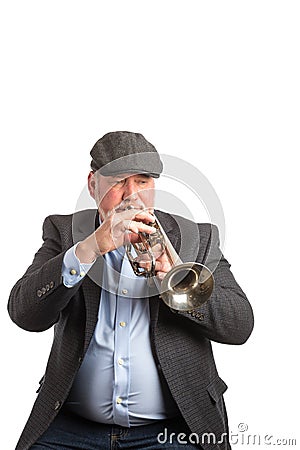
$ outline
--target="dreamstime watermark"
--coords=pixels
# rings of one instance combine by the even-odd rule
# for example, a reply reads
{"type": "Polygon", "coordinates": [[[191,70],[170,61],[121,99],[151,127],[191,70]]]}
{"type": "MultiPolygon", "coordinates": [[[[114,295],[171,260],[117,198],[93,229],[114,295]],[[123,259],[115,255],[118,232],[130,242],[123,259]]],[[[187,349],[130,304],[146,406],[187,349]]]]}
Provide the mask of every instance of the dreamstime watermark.
{"type": "Polygon", "coordinates": [[[232,446],[237,445],[274,446],[291,446],[296,447],[297,442],[295,438],[287,437],[279,437],[269,433],[252,433],[248,431],[249,427],[246,423],[240,423],[238,426],[236,431],[232,431],[228,433],[224,433],[218,436],[211,432],[207,432],[200,435],[193,433],[188,434],[180,432],[178,433],[173,432],[169,433],[167,428],[162,432],[157,435],[157,441],[161,444],[172,444],[177,443],[183,445],[187,444],[202,445],[207,445],[211,444],[215,445],[219,445],[229,441],[232,446]]]}

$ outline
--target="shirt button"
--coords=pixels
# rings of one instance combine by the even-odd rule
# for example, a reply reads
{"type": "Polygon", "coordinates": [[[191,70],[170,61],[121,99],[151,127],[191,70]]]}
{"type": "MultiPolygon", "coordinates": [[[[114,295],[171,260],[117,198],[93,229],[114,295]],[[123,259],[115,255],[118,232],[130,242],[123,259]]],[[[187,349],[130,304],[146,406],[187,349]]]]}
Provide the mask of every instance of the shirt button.
{"type": "Polygon", "coordinates": [[[119,323],[121,327],[125,327],[126,326],[126,322],[122,321],[119,323]]]}
{"type": "Polygon", "coordinates": [[[121,404],[122,402],[122,398],[118,397],[116,401],[118,403],[116,404],[121,404]]]}
{"type": "Polygon", "coordinates": [[[80,277],[84,277],[85,273],[86,272],[82,271],[80,273],[80,277]]]}
{"type": "Polygon", "coordinates": [[[126,289],[122,289],[122,294],[126,295],[128,292],[128,290],[126,289]]]}
{"type": "Polygon", "coordinates": [[[118,359],[118,363],[121,367],[124,363],[124,360],[121,358],[118,359]]]}
{"type": "Polygon", "coordinates": [[[71,269],[70,272],[71,275],[76,275],[77,273],[78,272],[74,269],[71,269]]]}

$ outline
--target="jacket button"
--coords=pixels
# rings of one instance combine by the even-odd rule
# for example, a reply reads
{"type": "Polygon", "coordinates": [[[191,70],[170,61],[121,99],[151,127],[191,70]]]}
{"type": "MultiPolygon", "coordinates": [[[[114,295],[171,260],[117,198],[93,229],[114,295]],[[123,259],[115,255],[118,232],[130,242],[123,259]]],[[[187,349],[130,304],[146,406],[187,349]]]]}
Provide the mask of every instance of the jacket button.
{"type": "Polygon", "coordinates": [[[61,402],[60,401],[56,401],[54,407],[54,408],[57,412],[58,408],[59,410],[61,406],[61,402]]]}
{"type": "Polygon", "coordinates": [[[48,283],[46,286],[46,291],[49,291],[50,289],[50,287],[48,283]]]}
{"type": "Polygon", "coordinates": [[[44,286],[41,290],[43,295],[44,294],[46,293],[46,289],[44,286]]]}
{"type": "Polygon", "coordinates": [[[38,290],[37,292],[37,296],[40,297],[43,295],[41,290],[38,290]]]}
{"type": "Polygon", "coordinates": [[[54,287],[54,283],[52,280],[49,284],[50,289],[54,287]]]}
{"type": "Polygon", "coordinates": [[[203,313],[199,313],[198,312],[197,317],[199,320],[203,320],[204,318],[204,314],[203,313]]]}

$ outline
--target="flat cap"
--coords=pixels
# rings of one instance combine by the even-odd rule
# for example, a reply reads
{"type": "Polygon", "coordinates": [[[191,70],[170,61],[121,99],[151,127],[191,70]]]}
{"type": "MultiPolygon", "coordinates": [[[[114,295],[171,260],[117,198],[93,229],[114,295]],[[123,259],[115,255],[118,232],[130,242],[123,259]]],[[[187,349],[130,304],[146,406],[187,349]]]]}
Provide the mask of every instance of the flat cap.
{"type": "Polygon", "coordinates": [[[95,143],[90,153],[92,158],[91,167],[93,171],[99,171],[103,176],[116,175],[122,173],[140,173],[149,175],[155,178],[159,177],[163,169],[163,165],[158,153],[154,146],[149,142],[145,138],[142,134],[125,131],[114,131],[106,134],[95,143]]]}

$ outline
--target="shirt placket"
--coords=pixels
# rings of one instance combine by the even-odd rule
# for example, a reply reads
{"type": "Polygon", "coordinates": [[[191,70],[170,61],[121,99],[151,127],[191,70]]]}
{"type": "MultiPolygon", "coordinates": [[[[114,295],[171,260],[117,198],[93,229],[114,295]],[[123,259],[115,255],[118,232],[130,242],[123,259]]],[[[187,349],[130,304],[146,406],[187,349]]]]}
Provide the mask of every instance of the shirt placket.
{"type": "Polygon", "coordinates": [[[116,306],[115,327],[115,340],[114,363],[114,379],[113,402],[113,410],[114,420],[118,425],[129,427],[130,425],[129,419],[128,400],[130,384],[130,369],[129,365],[130,347],[130,328],[132,301],[130,297],[130,290],[126,285],[126,276],[124,282],[123,271],[123,265],[122,263],[121,274],[118,289],[116,306]]]}

